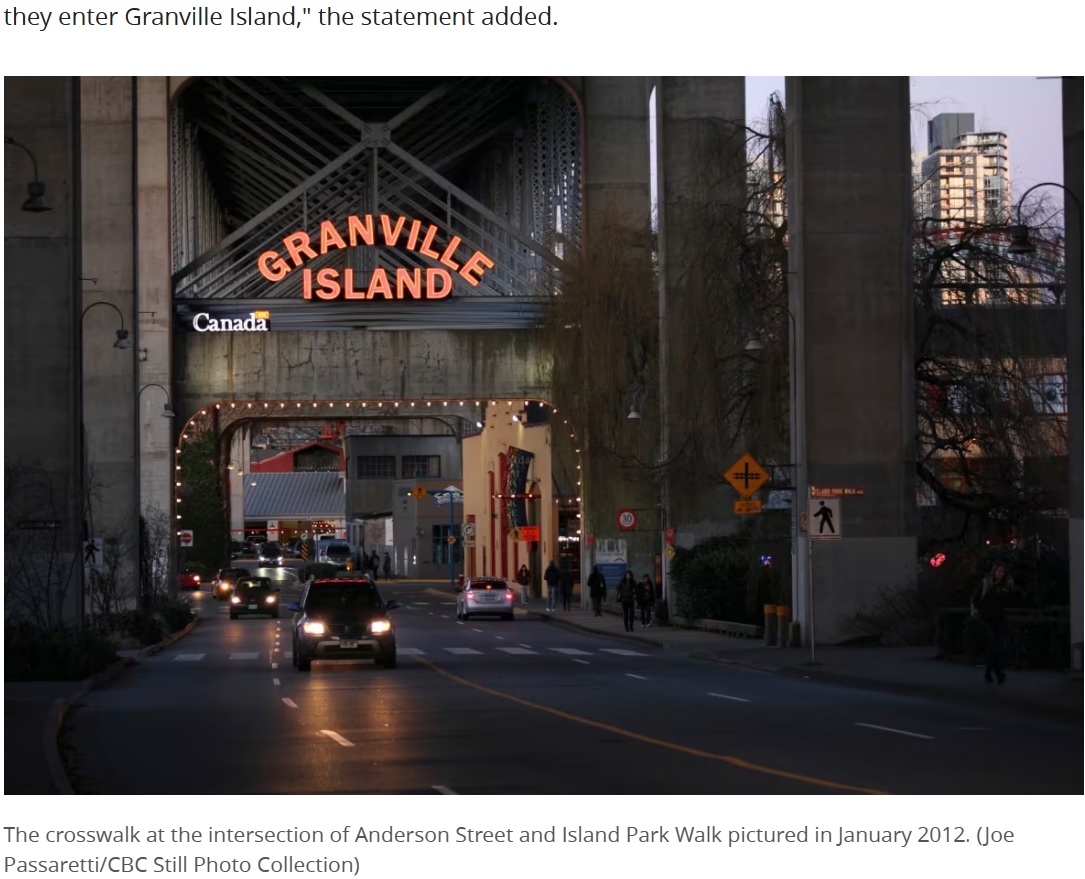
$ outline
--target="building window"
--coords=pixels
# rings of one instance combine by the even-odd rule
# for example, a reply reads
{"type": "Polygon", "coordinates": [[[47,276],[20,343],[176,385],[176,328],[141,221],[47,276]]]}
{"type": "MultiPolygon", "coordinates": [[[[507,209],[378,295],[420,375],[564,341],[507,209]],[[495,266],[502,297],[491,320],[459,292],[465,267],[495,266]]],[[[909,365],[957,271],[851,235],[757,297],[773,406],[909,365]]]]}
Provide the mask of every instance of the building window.
{"type": "Polygon", "coordinates": [[[450,554],[454,564],[462,562],[461,542],[457,539],[455,543],[450,543],[449,538],[457,536],[449,525],[432,525],[433,554],[432,558],[435,565],[450,565],[450,554]]]}
{"type": "Polygon", "coordinates": [[[357,479],[395,479],[395,455],[386,456],[357,456],[357,479]]]}
{"type": "Polygon", "coordinates": [[[404,455],[402,459],[401,478],[405,479],[426,478],[437,478],[441,476],[440,455],[404,455]]]}
{"type": "Polygon", "coordinates": [[[1040,377],[1031,383],[1030,392],[1035,409],[1038,413],[1049,414],[1066,414],[1067,410],[1066,393],[1066,374],[1048,374],[1040,377]]]}

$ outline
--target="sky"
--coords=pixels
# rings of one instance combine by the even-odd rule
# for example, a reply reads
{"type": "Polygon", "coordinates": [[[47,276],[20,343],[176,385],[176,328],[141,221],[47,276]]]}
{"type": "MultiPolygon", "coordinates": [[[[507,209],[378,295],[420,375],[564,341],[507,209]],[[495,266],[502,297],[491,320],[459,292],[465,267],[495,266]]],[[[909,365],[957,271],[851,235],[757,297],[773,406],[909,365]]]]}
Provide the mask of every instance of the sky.
{"type": "MultiPolygon", "coordinates": [[[[926,151],[926,120],[942,112],[969,112],[975,115],[977,130],[1005,132],[1009,137],[1011,184],[1014,201],[1032,185],[1042,182],[1062,183],[1061,83],[1058,78],[1016,77],[911,77],[911,102],[913,106],[912,151],[926,151]]],[[[747,117],[752,123],[762,117],[770,94],[777,91],[784,99],[784,77],[746,77],[747,117]]],[[[1058,197],[1058,191],[1048,187],[1048,197],[1058,197]]]]}

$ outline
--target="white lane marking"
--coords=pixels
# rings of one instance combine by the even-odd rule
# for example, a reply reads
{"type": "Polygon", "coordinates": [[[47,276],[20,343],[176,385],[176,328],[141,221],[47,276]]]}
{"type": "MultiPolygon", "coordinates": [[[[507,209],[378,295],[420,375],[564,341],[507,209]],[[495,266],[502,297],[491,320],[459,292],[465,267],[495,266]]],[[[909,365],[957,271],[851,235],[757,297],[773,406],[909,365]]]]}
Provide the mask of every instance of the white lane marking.
{"type": "Polygon", "coordinates": [[[601,652],[605,652],[622,656],[645,656],[646,654],[636,651],[618,648],[601,648],[601,652]]]}
{"type": "Polygon", "coordinates": [[[457,624],[460,625],[465,625],[465,623],[463,621],[459,620],[457,620],[457,624]]]}
{"type": "Polygon", "coordinates": [[[723,694],[710,692],[706,695],[717,698],[725,699],[727,700],[745,703],[750,703],[749,699],[723,694]]]}
{"type": "Polygon", "coordinates": [[[537,651],[525,648],[517,647],[498,647],[497,650],[512,655],[538,655],[537,651]]]}
{"type": "Polygon", "coordinates": [[[932,740],[936,737],[879,725],[856,722],[857,726],[869,728],[927,740],[932,740]]]}
{"type": "Polygon", "coordinates": [[[273,684],[276,686],[281,686],[281,682],[279,678],[273,678],[273,684]]]}
{"type": "Polygon", "coordinates": [[[200,653],[198,654],[178,654],[174,657],[174,661],[198,661],[203,659],[206,654],[200,653]]]}
{"type": "Polygon", "coordinates": [[[585,651],[577,648],[559,647],[551,647],[550,650],[566,655],[575,656],[590,655],[590,651],[585,651]]]}
{"type": "Polygon", "coordinates": [[[481,654],[481,651],[467,647],[447,647],[443,648],[448,652],[459,655],[477,655],[481,654]]]}
{"type": "Polygon", "coordinates": [[[448,619],[452,618],[452,617],[446,614],[441,614],[441,617],[444,619],[448,619]]]}
{"type": "Polygon", "coordinates": [[[440,793],[444,795],[458,795],[452,789],[442,785],[433,785],[433,789],[440,793]]]}
{"type": "Polygon", "coordinates": [[[531,645],[524,643],[520,643],[519,646],[526,648],[531,649],[531,645]]]}
{"type": "Polygon", "coordinates": [[[427,606],[431,603],[427,601],[414,601],[416,602],[412,602],[412,604],[422,606],[427,606]]]}
{"type": "Polygon", "coordinates": [[[626,676],[639,680],[645,681],[649,679],[646,678],[635,674],[627,673],[626,676]]]}
{"type": "Polygon", "coordinates": [[[425,651],[419,648],[405,647],[397,647],[397,652],[402,655],[424,655],[425,651]]]}
{"type": "Polygon", "coordinates": [[[282,702],[289,707],[296,709],[298,705],[294,701],[288,698],[282,697],[282,702]]]}
{"type": "Polygon", "coordinates": [[[573,658],[572,661],[580,664],[584,664],[586,665],[591,664],[587,661],[582,659],[579,659],[573,658]]]}
{"type": "Polygon", "coordinates": [[[482,633],[484,630],[480,628],[474,628],[473,630],[476,632],[482,633]]]}
{"type": "Polygon", "coordinates": [[[344,747],[354,747],[353,743],[348,740],[334,731],[330,730],[319,730],[320,734],[324,735],[336,742],[344,747]]]}
{"type": "Polygon", "coordinates": [[[455,606],[457,602],[442,602],[442,605],[447,606],[455,606]]]}
{"type": "Polygon", "coordinates": [[[436,615],[435,612],[431,611],[428,611],[429,615],[436,615]]]}
{"type": "Polygon", "coordinates": [[[494,636],[496,640],[504,640],[504,636],[496,635],[498,636],[494,636]]]}
{"type": "Polygon", "coordinates": [[[257,652],[241,652],[237,653],[231,653],[229,657],[230,660],[250,660],[257,659],[259,655],[257,652]]]}

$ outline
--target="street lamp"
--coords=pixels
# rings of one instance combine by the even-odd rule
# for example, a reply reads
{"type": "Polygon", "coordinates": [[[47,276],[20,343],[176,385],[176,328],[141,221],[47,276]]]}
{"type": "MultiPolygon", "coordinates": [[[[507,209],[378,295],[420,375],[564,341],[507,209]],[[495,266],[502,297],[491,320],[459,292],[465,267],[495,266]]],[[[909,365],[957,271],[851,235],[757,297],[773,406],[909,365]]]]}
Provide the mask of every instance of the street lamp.
{"type": "Polygon", "coordinates": [[[124,320],[123,315],[117,306],[105,300],[92,303],[83,310],[81,321],[92,308],[101,305],[107,306],[114,309],[119,315],[121,322],[121,327],[116,332],[116,340],[113,347],[120,349],[127,349],[132,347],[132,342],[127,331],[124,327],[124,320]]]}
{"type": "Polygon", "coordinates": [[[1060,188],[1074,203],[1078,211],[1080,220],[1082,213],[1082,203],[1075,193],[1062,184],[1054,182],[1042,182],[1032,186],[1023,193],[1018,202],[1016,212],[1017,223],[1009,227],[1011,240],[1006,252],[1012,255],[1025,255],[1035,253],[1036,247],[1029,237],[1030,227],[1022,221],[1021,212],[1026,197],[1036,189],[1046,186],[1052,186],[1060,188]]]}
{"type": "Polygon", "coordinates": [[[38,179],[38,165],[35,157],[28,147],[9,136],[5,136],[4,143],[24,151],[31,160],[33,168],[33,180],[28,183],[28,197],[21,207],[23,211],[36,213],[49,211],[52,209],[44,202],[45,190],[45,184],[38,179]]]}

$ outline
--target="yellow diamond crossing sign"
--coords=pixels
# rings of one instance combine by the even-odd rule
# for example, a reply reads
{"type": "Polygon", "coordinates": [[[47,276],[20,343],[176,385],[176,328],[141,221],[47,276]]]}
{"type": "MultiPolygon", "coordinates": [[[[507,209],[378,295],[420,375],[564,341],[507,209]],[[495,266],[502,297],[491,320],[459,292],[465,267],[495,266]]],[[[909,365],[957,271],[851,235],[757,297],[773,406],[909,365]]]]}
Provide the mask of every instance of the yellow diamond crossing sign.
{"type": "Polygon", "coordinates": [[[727,480],[743,498],[748,498],[758,490],[768,480],[768,475],[750,454],[746,453],[723,474],[727,480]]]}

